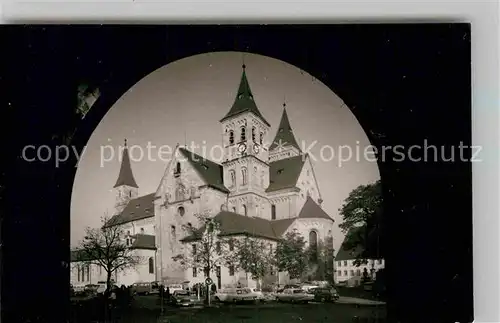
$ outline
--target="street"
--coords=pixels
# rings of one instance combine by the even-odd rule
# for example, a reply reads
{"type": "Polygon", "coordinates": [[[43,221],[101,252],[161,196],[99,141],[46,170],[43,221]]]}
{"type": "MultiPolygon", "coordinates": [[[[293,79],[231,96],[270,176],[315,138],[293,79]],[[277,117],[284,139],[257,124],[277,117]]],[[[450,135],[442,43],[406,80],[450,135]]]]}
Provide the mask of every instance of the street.
{"type": "Polygon", "coordinates": [[[187,308],[174,308],[165,306],[161,315],[161,307],[158,303],[158,296],[142,296],[136,298],[132,309],[124,313],[115,313],[112,318],[120,322],[166,322],[173,323],[188,322],[192,323],[201,322],[221,323],[230,322],[271,322],[275,323],[304,322],[336,322],[340,323],[363,322],[383,322],[386,316],[385,306],[360,306],[344,304],[328,304],[313,303],[300,305],[296,304],[277,303],[238,305],[226,305],[218,304],[214,307],[206,308],[201,307],[187,308]]]}

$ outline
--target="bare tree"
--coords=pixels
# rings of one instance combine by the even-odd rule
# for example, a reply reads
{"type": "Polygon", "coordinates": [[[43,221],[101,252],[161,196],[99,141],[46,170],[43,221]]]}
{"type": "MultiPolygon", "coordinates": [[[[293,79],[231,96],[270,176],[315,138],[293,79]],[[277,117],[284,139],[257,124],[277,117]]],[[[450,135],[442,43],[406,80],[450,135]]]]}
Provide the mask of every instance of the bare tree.
{"type": "Polygon", "coordinates": [[[107,275],[106,283],[107,285],[106,293],[109,294],[111,287],[111,280],[112,274],[137,266],[143,262],[142,257],[136,255],[132,249],[124,243],[124,235],[123,231],[119,225],[114,225],[106,216],[102,220],[103,226],[100,228],[87,228],[85,237],[80,243],[77,262],[78,260],[89,266],[93,264],[100,266],[106,271],[107,275]]]}

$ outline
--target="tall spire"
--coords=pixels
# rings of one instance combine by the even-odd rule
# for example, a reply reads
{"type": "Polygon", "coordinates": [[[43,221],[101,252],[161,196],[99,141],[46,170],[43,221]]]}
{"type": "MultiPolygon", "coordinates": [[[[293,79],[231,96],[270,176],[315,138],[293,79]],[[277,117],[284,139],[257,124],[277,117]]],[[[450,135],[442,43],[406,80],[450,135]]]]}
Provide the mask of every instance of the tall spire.
{"type": "Polygon", "coordinates": [[[138,185],[137,185],[132,172],[130,160],[128,150],[127,144],[127,140],[125,138],[124,149],[122,155],[122,160],[119,175],[116,183],[114,186],[114,188],[125,185],[131,187],[138,188],[138,185]]]}
{"type": "Polygon", "coordinates": [[[229,112],[220,120],[221,122],[229,118],[237,115],[244,112],[252,112],[256,115],[265,123],[269,126],[271,125],[267,122],[258,109],[254,100],[254,97],[249,84],[246,74],[246,66],[244,63],[242,66],[242,73],[240,82],[236,96],[235,100],[229,112]]]}
{"type": "Polygon", "coordinates": [[[271,150],[279,146],[281,147],[292,146],[300,150],[300,148],[296,140],[291,127],[286,110],[286,101],[283,104],[283,110],[281,120],[278,129],[277,133],[274,140],[269,149],[271,150]]]}

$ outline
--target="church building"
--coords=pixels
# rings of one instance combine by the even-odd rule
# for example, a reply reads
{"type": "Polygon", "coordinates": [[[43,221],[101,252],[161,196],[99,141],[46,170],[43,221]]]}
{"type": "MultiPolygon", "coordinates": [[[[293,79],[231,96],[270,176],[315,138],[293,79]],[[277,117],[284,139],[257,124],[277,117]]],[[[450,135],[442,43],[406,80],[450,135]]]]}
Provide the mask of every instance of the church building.
{"type": "MultiPolygon", "coordinates": [[[[313,245],[332,237],[334,220],[321,208],[322,198],[310,157],[302,152],[294,134],[284,106],[279,126],[273,134],[271,126],[257,106],[257,99],[252,93],[243,64],[241,79],[234,101],[227,114],[220,119],[224,153],[222,163],[217,163],[189,151],[187,147],[177,146],[155,192],[141,196],[133,175],[127,148],[125,148],[118,180],[115,186],[117,197],[114,217],[110,220],[115,225],[121,225],[132,241],[148,241],[149,245],[142,246],[144,252],[155,259],[154,274],[148,271],[146,277],[133,276],[137,280],[179,283],[187,281],[192,284],[204,281],[206,276],[200,268],[183,269],[180,264],[172,260],[174,256],[188,251],[193,239],[184,228],[191,226],[198,228],[196,214],[202,214],[217,218],[221,224],[222,235],[238,236],[251,235],[269,242],[269,248],[275,248],[277,241],[290,230],[298,229],[308,244],[313,245]],[[266,145],[270,136],[274,139],[271,145],[266,145]]],[[[218,288],[239,283],[250,287],[256,284],[244,273],[236,272],[231,268],[217,268],[216,277],[211,276],[218,288]]],[[[287,273],[280,273],[280,282],[287,283],[287,273]]]]}

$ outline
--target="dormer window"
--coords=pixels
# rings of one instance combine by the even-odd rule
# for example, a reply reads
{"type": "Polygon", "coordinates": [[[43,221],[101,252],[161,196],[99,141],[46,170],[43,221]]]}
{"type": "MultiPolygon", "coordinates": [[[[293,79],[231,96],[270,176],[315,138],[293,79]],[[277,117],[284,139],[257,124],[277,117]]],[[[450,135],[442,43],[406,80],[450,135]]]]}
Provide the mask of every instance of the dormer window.
{"type": "Polygon", "coordinates": [[[285,129],[281,128],[280,127],[279,132],[283,132],[284,130],[285,129]]]}
{"type": "Polygon", "coordinates": [[[204,170],[208,170],[208,166],[204,164],[203,163],[202,167],[204,170]]]}
{"type": "Polygon", "coordinates": [[[284,170],[285,169],[280,169],[276,172],[279,174],[282,174],[284,170]]]}
{"type": "Polygon", "coordinates": [[[241,133],[241,137],[240,140],[242,141],[246,141],[246,129],[243,125],[240,129],[241,133]]]}
{"type": "Polygon", "coordinates": [[[234,132],[235,131],[231,130],[229,132],[229,141],[230,145],[234,144],[234,132]]]}

